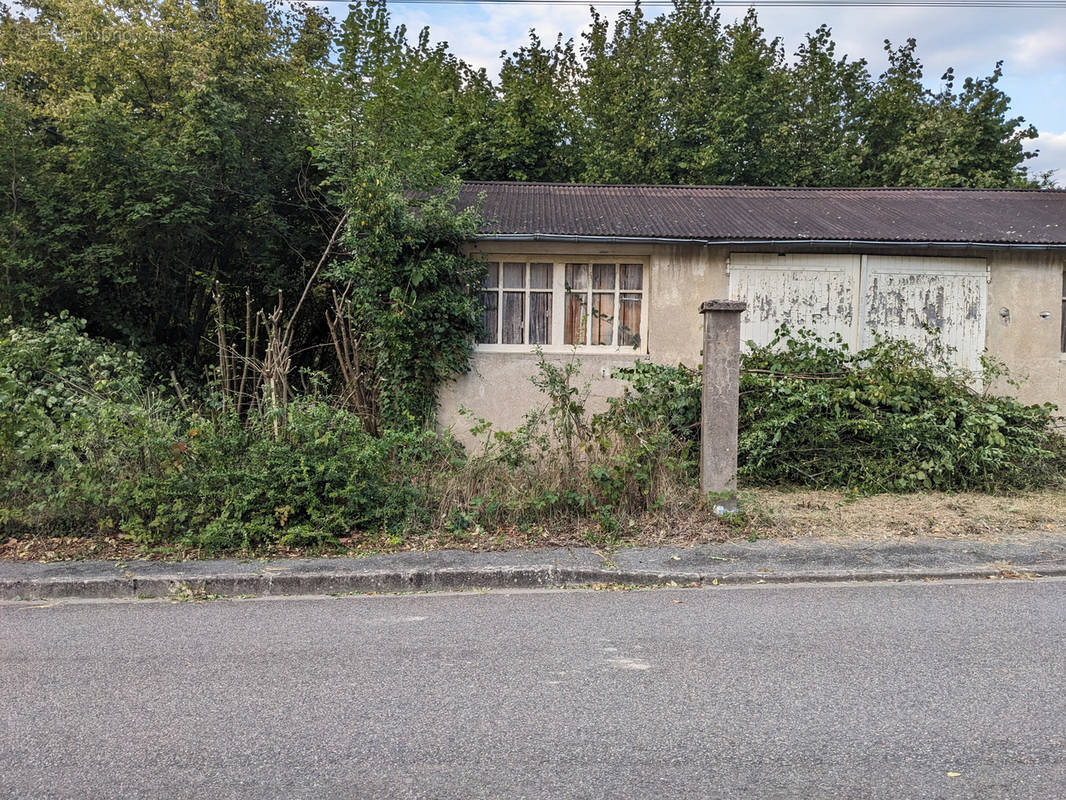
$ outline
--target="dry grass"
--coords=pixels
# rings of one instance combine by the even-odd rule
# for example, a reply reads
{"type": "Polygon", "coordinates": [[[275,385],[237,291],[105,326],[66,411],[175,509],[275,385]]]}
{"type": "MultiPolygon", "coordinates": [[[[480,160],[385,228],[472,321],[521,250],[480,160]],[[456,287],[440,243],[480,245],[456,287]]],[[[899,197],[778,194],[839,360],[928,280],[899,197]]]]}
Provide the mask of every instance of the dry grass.
{"type": "Polygon", "coordinates": [[[908,495],[878,495],[858,497],[842,491],[824,490],[783,491],[779,490],[753,490],[741,492],[749,513],[755,518],[760,536],[787,537],[806,536],[886,539],[917,536],[982,538],[1013,535],[1035,531],[1066,530],[1066,487],[1057,489],[1008,495],[933,492],[908,495]]]}

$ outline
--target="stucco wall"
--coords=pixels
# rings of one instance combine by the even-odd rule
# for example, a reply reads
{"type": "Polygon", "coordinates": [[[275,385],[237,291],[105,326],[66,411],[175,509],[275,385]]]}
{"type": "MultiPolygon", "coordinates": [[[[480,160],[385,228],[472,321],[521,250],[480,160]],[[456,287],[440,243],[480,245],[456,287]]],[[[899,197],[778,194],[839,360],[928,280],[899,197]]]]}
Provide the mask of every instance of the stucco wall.
{"type": "Polygon", "coordinates": [[[729,283],[726,269],[727,249],[694,245],[655,246],[651,252],[651,286],[648,343],[649,357],[658,362],[670,364],[683,363],[693,366],[699,363],[702,344],[702,319],[698,310],[703,300],[728,298],[729,283]]]}
{"type": "MultiPolygon", "coordinates": [[[[645,289],[645,305],[648,318],[647,353],[620,352],[570,354],[565,347],[552,348],[545,356],[556,364],[575,356],[581,363],[581,377],[575,382],[579,387],[588,382],[590,390],[589,407],[593,412],[605,409],[606,397],[620,394],[622,383],[609,378],[614,369],[644,358],[670,364],[682,362],[692,365],[699,363],[703,323],[698,310],[702,300],[728,297],[727,250],[696,245],[606,246],[549,242],[506,242],[471,246],[471,253],[488,254],[566,255],[593,260],[598,256],[621,260],[628,256],[647,260],[649,268],[645,289]]],[[[473,442],[468,434],[471,419],[458,413],[462,407],[470,410],[473,416],[487,419],[503,430],[520,425],[527,410],[544,404],[545,398],[529,381],[535,371],[535,358],[527,353],[479,352],[474,354],[471,371],[445,386],[441,391],[439,421],[467,443],[473,442]]]]}
{"type": "Polygon", "coordinates": [[[1044,253],[1007,253],[989,256],[990,276],[986,343],[988,353],[1002,360],[1022,383],[1017,390],[1003,383],[992,388],[998,392],[1017,394],[1023,401],[1031,403],[1053,402],[1060,407],[1060,413],[1066,413],[1066,363],[1059,351],[1062,319],[1062,283],[1063,261],[1061,256],[1044,253]]]}
{"type": "MultiPolygon", "coordinates": [[[[598,256],[621,260],[628,256],[647,260],[649,268],[645,289],[645,305],[648,316],[646,352],[581,353],[575,357],[582,363],[578,385],[590,384],[590,410],[605,409],[605,398],[620,393],[621,383],[610,378],[612,370],[644,357],[662,363],[696,365],[700,359],[702,320],[697,310],[703,300],[729,297],[728,255],[741,249],[686,244],[637,246],[596,245],[552,242],[484,243],[470,247],[473,253],[564,255],[594,260],[598,256]]],[[[986,339],[988,351],[1005,362],[1017,378],[1026,378],[1017,394],[1026,402],[1054,402],[1066,410],[1066,363],[1059,354],[1063,260],[1061,255],[968,249],[932,252],[918,249],[913,254],[987,258],[990,266],[986,339]],[[1001,318],[1000,309],[1007,308],[1009,316],[1001,318]]],[[[545,397],[529,381],[536,368],[532,354],[477,351],[470,372],[442,388],[439,422],[469,444],[470,419],[458,414],[461,407],[505,430],[520,425],[527,410],[544,404],[545,397]]],[[[902,248],[865,248],[856,251],[840,248],[836,251],[908,255],[902,248]]],[[[554,364],[573,357],[564,347],[545,354],[554,364]]],[[[1015,392],[1010,386],[999,385],[996,391],[1015,392]]]]}

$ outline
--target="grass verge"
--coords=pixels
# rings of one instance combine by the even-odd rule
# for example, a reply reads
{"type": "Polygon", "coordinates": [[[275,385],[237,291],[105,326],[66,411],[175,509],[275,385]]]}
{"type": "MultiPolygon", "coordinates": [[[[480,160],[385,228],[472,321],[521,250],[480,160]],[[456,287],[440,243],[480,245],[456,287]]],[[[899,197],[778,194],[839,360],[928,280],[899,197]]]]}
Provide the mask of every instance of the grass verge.
{"type": "MultiPolygon", "coordinates": [[[[443,528],[400,539],[381,534],[344,537],[333,547],[276,547],[215,552],[210,557],[254,558],[353,557],[416,550],[459,549],[480,552],[555,547],[596,547],[605,552],[624,547],[659,546],[682,547],[741,540],[813,537],[847,540],[905,540],[915,537],[956,538],[984,540],[1066,532],[1066,490],[1059,489],[1002,496],[974,493],[926,493],[859,496],[839,490],[800,490],[750,489],[740,491],[741,512],[732,519],[722,519],[694,505],[674,513],[650,513],[631,519],[623,529],[606,533],[596,523],[562,522],[557,525],[504,526],[489,531],[478,526],[462,531],[443,528]]],[[[175,546],[148,548],[124,537],[65,536],[10,539],[0,543],[0,559],[16,561],[119,560],[179,561],[206,557],[200,550],[175,546]]]]}

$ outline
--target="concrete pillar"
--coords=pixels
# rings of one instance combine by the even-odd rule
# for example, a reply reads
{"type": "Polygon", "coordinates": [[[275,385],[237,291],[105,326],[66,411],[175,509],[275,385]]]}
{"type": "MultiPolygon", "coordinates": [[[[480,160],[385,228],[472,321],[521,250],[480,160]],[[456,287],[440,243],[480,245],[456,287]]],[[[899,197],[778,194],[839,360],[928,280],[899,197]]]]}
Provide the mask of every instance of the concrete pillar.
{"type": "Polygon", "coordinates": [[[722,498],[715,501],[716,511],[736,511],[736,486],[739,398],[740,323],[742,313],[746,308],[746,301],[710,300],[703,303],[700,308],[704,323],[701,422],[701,490],[703,494],[713,493],[722,498]]]}

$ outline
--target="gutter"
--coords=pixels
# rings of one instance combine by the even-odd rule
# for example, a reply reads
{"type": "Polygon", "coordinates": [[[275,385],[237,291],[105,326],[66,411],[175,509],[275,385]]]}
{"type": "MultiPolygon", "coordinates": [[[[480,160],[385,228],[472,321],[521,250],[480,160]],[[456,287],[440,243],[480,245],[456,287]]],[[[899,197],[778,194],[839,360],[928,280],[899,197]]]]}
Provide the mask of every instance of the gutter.
{"type": "Polygon", "coordinates": [[[532,234],[480,234],[473,237],[474,241],[523,241],[578,242],[609,244],[694,244],[706,246],[831,247],[850,249],[864,249],[872,246],[926,249],[1007,249],[1042,251],[1066,251],[1066,243],[958,242],[927,241],[806,239],[697,239],[584,235],[572,235],[536,233],[532,234]]]}

